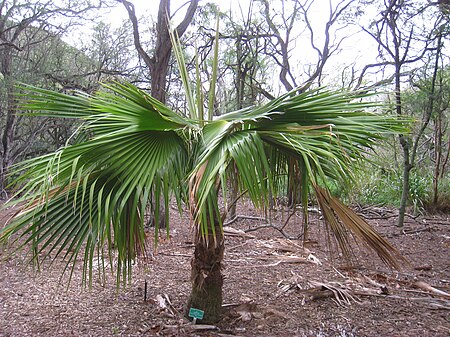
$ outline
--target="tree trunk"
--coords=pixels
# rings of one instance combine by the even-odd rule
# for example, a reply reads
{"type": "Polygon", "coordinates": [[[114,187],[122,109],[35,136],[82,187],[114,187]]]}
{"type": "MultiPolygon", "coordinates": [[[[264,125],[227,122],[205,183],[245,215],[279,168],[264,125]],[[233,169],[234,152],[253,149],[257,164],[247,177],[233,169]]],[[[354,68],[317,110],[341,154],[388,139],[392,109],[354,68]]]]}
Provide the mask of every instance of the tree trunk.
{"type": "Polygon", "coordinates": [[[204,311],[204,318],[198,322],[210,324],[218,322],[221,318],[222,306],[222,288],[223,284],[222,265],[224,254],[224,237],[222,231],[217,222],[215,222],[216,234],[215,236],[210,233],[208,236],[203,236],[197,229],[195,235],[195,248],[194,255],[191,261],[191,265],[192,269],[191,273],[192,291],[188,301],[187,312],[192,308],[199,309],[204,311]]]}
{"type": "Polygon", "coordinates": [[[0,195],[5,193],[5,181],[8,173],[8,169],[11,164],[11,152],[14,140],[16,121],[16,112],[17,100],[15,97],[14,88],[11,77],[12,52],[11,47],[7,47],[0,50],[1,52],[1,66],[0,70],[3,75],[6,89],[4,94],[6,103],[5,114],[5,125],[3,129],[3,133],[1,136],[1,150],[0,152],[2,156],[0,163],[1,168],[0,171],[0,195]]]}
{"type": "MultiPolygon", "coordinates": [[[[410,144],[408,140],[405,135],[401,134],[399,136],[399,141],[403,151],[403,171],[402,192],[399,209],[399,215],[397,223],[397,227],[403,227],[406,208],[407,203],[409,196],[410,172],[412,168],[412,163],[410,160],[410,144]]],[[[401,85],[400,79],[401,73],[401,68],[402,64],[400,60],[399,44],[397,38],[394,39],[395,49],[395,90],[396,112],[398,116],[402,115],[401,85]]]]}
{"type": "MultiPolygon", "coordinates": [[[[437,102],[438,110],[435,125],[435,163],[433,179],[433,205],[436,207],[438,203],[438,190],[440,171],[440,167],[442,156],[442,115],[443,111],[439,105],[441,99],[437,102]]],[[[429,119],[433,111],[434,101],[437,100],[437,95],[435,94],[435,90],[439,67],[439,60],[442,47],[441,41],[442,39],[442,33],[440,33],[438,37],[436,55],[434,68],[431,86],[431,91],[429,95],[428,107],[429,109],[429,119]]],[[[442,88],[442,76],[440,82],[440,88],[442,88]]],[[[440,97],[442,93],[442,89],[439,89],[440,97]]]]}
{"type": "MultiPolygon", "coordinates": [[[[161,0],[158,9],[158,17],[156,25],[157,34],[155,47],[153,56],[150,56],[141,45],[138,26],[138,21],[135,12],[134,4],[126,0],[120,0],[126,9],[133,26],[134,43],[137,51],[140,56],[144,61],[149,69],[151,74],[151,93],[153,97],[164,103],[166,102],[166,80],[172,47],[169,30],[168,17],[170,17],[170,0],[161,0]]],[[[183,35],[193,18],[197,8],[199,0],[191,0],[185,16],[180,24],[176,27],[176,32],[180,38],[183,35]]]]}
{"type": "Polygon", "coordinates": [[[439,189],[438,189],[440,177],[440,168],[442,160],[442,140],[443,136],[442,129],[442,115],[443,111],[439,110],[437,118],[435,124],[435,152],[434,156],[435,160],[435,164],[433,178],[433,206],[438,206],[439,189]]]}
{"type": "Polygon", "coordinates": [[[410,182],[410,173],[412,166],[409,162],[409,147],[403,147],[404,155],[405,162],[403,168],[403,185],[401,198],[400,202],[399,213],[397,224],[398,227],[403,227],[406,210],[407,203],[409,198],[410,182]]]}
{"type": "Polygon", "coordinates": [[[295,205],[301,201],[301,192],[300,188],[301,184],[301,180],[297,162],[293,159],[290,159],[288,164],[289,166],[288,183],[287,198],[288,196],[288,208],[295,208],[295,205]]]}

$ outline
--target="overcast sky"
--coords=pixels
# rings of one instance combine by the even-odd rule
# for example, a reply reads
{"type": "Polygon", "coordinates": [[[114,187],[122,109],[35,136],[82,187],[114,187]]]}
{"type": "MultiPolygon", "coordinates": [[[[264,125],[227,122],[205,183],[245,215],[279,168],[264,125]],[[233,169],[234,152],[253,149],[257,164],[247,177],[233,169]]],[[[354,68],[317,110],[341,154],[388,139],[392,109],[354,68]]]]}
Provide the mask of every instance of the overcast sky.
{"type": "MultiPolygon", "coordinates": [[[[336,74],[342,68],[351,63],[361,64],[361,67],[368,62],[373,62],[377,56],[376,44],[367,36],[363,34],[355,34],[356,28],[348,28],[337,33],[341,35],[351,35],[341,45],[342,50],[340,54],[331,58],[327,67],[329,72],[333,70],[336,74]]],[[[310,20],[315,29],[315,41],[319,47],[324,36],[323,32],[325,24],[329,15],[329,8],[330,4],[329,0],[314,0],[310,13],[310,20]]],[[[304,35],[303,40],[302,37],[296,42],[296,47],[291,54],[291,58],[298,61],[292,62],[294,67],[296,66],[300,69],[293,69],[298,72],[303,71],[301,67],[306,67],[305,63],[314,62],[317,58],[316,54],[310,47],[309,35],[304,35]]],[[[250,0],[202,0],[201,3],[212,2],[218,4],[221,10],[227,12],[231,10],[235,13],[237,19],[241,16],[240,11],[247,13],[250,0]]],[[[138,0],[133,0],[138,17],[143,15],[156,16],[158,1],[138,0]]],[[[114,26],[120,25],[122,21],[127,19],[127,14],[124,6],[118,6],[107,16],[107,20],[114,26]]],[[[181,6],[188,2],[185,0],[171,0],[172,14],[181,6]]],[[[175,25],[183,18],[187,4],[183,9],[179,11],[173,20],[175,25]]],[[[327,77],[329,81],[335,81],[331,77],[327,77]]],[[[332,0],[333,5],[339,1],[332,0]]]]}

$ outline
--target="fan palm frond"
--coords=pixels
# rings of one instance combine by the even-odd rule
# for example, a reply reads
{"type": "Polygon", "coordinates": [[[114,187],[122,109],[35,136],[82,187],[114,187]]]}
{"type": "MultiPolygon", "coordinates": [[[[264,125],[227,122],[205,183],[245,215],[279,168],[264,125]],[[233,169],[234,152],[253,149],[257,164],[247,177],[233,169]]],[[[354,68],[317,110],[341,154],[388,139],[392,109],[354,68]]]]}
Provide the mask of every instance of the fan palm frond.
{"type": "MultiPolygon", "coordinates": [[[[107,87],[109,91],[101,92],[94,96],[71,96],[33,88],[27,108],[37,110],[37,114],[51,116],[61,116],[81,119],[84,128],[92,137],[81,144],[66,145],[55,153],[29,160],[14,167],[13,174],[25,173],[14,183],[22,185],[17,194],[17,202],[27,201],[25,208],[0,234],[4,238],[20,231],[26,245],[31,242],[37,252],[42,252],[52,244],[59,246],[53,258],[63,253],[65,257],[70,256],[68,264],[75,262],[78,255],[84,250],[85,262],[92,263],[94,252],[102,250],[107,241],[110,247],[109,256],[113,246],[118,250],[117,275],[126,272],[138,249],[143,250],[143,225],[145,208],[151,201],[163,195],[167,207],[170,193],[175,194],[178,201],[184,198],[185,189],[181,188],[185,179],[188,149],[184,129],[193,127],[191,121],[183,119],[147,94],[132,86],[115,83],[107,87]],[[45,110],[50,99],[52,103],[50,110],[45,110]]],[[[85,263],[85,274],[93,268],[85,263]]],[[[156,208],[156,217],[161,216],[156,208]]]]}
{"type": "Polygon", "coordinates": [[[224,115],[209,123],[204,129],[204,148],[195,171],[197,183],[193,193],[198,196],[196,209],[198,218],[206,221],[198,221],[204,232],[208,230],[207,225],[206,206],[211,195],[221,186],[224,196],[227,192],[227,167],[237,167],[241,192],[245,190],[255,206],[266,207],[269,197],[280,188],[275,187],[274,182],[280,182],[279,176],[284,175],[291,177],[297,176],[296,180],[305,214],[304,220],[305,232],[308,226],[307,207],[310,191],[315,193],[331,229],[345,256],[350,257],[349,232],[353,234],[377,252],[383,261],[392,266],[398,266],[390,255],[398,255],[391,245],[374,231],[368,224],[330,194],[323,183],[332,180],[348,184],[352,178],[352,169],[358,162],[362,161],[379,139],[390,133],[406,131],[407,121],[367,111],[377,104],[363,100],[368,95],[351,93],[335,92],[318,89],[310,92],[298,94],[289,93],[263,106],[245,109],[224,115]]]}

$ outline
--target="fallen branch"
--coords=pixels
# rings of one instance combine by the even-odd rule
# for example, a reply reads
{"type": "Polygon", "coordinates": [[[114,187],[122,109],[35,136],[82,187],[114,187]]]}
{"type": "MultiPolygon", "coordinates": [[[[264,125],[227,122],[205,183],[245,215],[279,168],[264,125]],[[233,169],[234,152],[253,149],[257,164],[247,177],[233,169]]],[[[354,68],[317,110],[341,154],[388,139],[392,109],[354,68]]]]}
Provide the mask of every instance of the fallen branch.
{"type": "Polygon", "coordinates": [[[230,225],[240,219],[246,219],[255,221],[264,222],[261,226],[253,227],[242,231],[246,233],[263,229],[270,228],[274,229],[281,233],[284,237],[291,240],[296,238],[288,235],[284,230],[292,216],[296,213],[296,209],[294,208],[293,212],[290,213],[288,217],[285,221],[283,225],[278,225],[270,223],[267,218],[261,217],[242,215],[237,215],[228,221],[224,223],[224,229],[230,225]]]}
{"type": "MultiPolygon", "coordinates": [[[[233,268],[257,268],[272,267],[277,266],[283,263],[312,263],[317,265],[321,262],[316,259],[318,258],[307,257],[307,258],[295,256],[279,256],[278,258],[277,256],[277,261],[273,263],[260,265],[258,264],[254,264],[243,266],[237,266],[233,268]]],[[[226,260],[226,262],[241,262],[241,260],[226,260]]],[[[272,260],[274,259],[266,258],[260,258],[260,260],[272,260]]]]}
{"type": "Polygon", "coordinates": [[[435,228],[433,227],[425,227],[427,228],[423,228],[415,230],[408,231],[404,230],[403,233],[404,234],[414,234],[422,232],[430,231],[435,228]]]}
{"type": "Polygon", "coordinates": [[[269,223],[267,223],[260,226],[250,228],[244,231],[246,233],[259,230],[261,229],[270,228],[274,229],[281,233],[286,239],[291,239],[289,240],[297,239],[295,238],[290,236],[281,228],[276,225],[269,223]]]}
{"type": "Polygon", "coordinates": [[[251,216],[243,215],[237,215],[231,219],[223,224],[225,225],[223,226],[227,226],[235,222],[240,219],[245,219],[257,221],[262,221],[266,222],[267,220],[266,218],[260,217],[251,216]]]}
{"type": "Polygon", "coordinates": [[[423,221],[427,223],[429,223],[441,225],[450,225],[450,222],[448,221],[444,221],[440,219],[428,218],[424,218],[423,221]]]}
{"type": "Polygon", "coordinates": [[[378,295],[379,297],[383,297],[387,299],[404,300],[420,302],[426,302],[429,304],[431,308],[435,309],[450,310],[450,302],[447,300],[433,298],[427,297],[408,297],[393,295],[388,295],[386,296],[382,295],[378,295]]]}
{"type": "Polygon", "coordinates": [[[190,330],[197,331],[214,330],[219,330],[219,328],[217,326],[213,325],[207,325],[197,324],[194,324],[190,325],[185,326],[190,330]]]}
{"type": "Polygon", "coordinates": [[[414,284],[416,287],[421,289],[432,293],[435,295],[450,299],[450,294],[446,292],[433,287],[427,283],[422,281],[419,281],[414,284]]]}
{"type": "Polygon", "coordinates": [[[228,226],[224,226],[223,229],[224,234],[226,235],[235,236],[239,236],[247,238],[251,238],[253,239],[256,237],[250,234],[247,234],[247,232],[228,226]]]}
{"type": "Polygon", "coordinates": [[[169,312],[171,316],[174,316],[179,313],[173,306],[167,294],[162,294],[164,295],[157,295],[156,297],[156,301],[161,309],[169,312]]]}
{"type": "Polygon", "coordinates": [[[247,244],[248,244],[249,241],[248,240],[240,244],[233,246],[229,248],[227,248],[228,253],[229,252],[233,250],[241,247],[247,244]]]}
{"type": "Polygon", "coordinates": [[[162,252],[158,252],[157,255],[169,256],[186,257],[191,257],[194,255],[190,254],[174,253],[168,253],[162,252]]]}
{"type": "MultiPolygon", "coordinates": [[[[382,214],[382,212],[371,211],[369,212],[366,211],[366,213],[376,214],[376,216],[372,216],[364,214],[364,210],[359,212],[358,211],[358,215],[368,220],[387,219],[398,217],[398,212],[393,214],[387,215],[382,214]]],[[[416,219],[421,216],[420,214],[416,215],[413,215],[405,213],[405,216],[409,218],[410,218],[416,222],[420,222],[416,219]]]]}
{"type": "Polygon", "coordinates": [[[432,265],[423,265],[425,266],[420,266],[414,267],[414,270],[423,271],[429,271],[433,269],[432,265]]]}

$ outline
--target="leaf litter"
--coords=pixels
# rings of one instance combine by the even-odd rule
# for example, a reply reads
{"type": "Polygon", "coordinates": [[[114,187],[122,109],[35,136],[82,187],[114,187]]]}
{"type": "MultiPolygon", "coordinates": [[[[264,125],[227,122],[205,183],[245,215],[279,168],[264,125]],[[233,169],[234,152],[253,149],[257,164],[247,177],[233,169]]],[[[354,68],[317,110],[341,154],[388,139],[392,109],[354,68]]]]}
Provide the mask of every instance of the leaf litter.
{"type": "MultiPolygon", "coordinates": [[[[25,251],[6,258],[6,251],[0,249],[0,336],[251,336],[442,336],[450,333],[449,311],[450,273],[448,262],[450,244],[449,215],[408,218],[405,229],[401,234],[395,226],[395,217],[370,219],[372,225],[393,243],[411,263],[399,272],[387,269],[372,256],[357,248],[354,253],[360,258],[357,265],[350,266],[339,256],[333,259],[328,254],[322,227],[312,226],[308,241],[287,239],[282,233],[269,227],[246,232],[259,224],[249,218],[235,221],[226,232],[224,312],[222,321],[213,326],[194,325],[184,317],[186,301],[190,291],[190,257],[193,251],[189,219],[172,212],[171,239],[161,243],[158,252],[151,258],[136,264],[132,281],[126,288],[117,289],[113,278],[109,276],[104,280],[94,280],[91,289],[81,287],[81,265],[76,267],[71,285],[67,286],[67,276],[58,283],[64,263],[57,260],[49,270],[47,263],[41,266],[43,272],[39,273],[26,261],[25,251]]],[[[283,229],[292,237],[301,237],[301,224],[295,222],[297,216],[283,229]]],[[[238,212],[252,218],[258,216],[251,207],[241,205],[238,212]]],[[[9,210],[4,210],[0,216],[0,226],[4,225],[9,210]]],[[[310,221],[320,223],[319,214],[313,214],[310,221]]],[[[388,210],[379,209],[376,214],[393,214],[388,210]]],[[[368,217],[373,217],[374,211],[369,209],[368,217]]]]}

